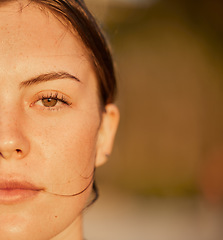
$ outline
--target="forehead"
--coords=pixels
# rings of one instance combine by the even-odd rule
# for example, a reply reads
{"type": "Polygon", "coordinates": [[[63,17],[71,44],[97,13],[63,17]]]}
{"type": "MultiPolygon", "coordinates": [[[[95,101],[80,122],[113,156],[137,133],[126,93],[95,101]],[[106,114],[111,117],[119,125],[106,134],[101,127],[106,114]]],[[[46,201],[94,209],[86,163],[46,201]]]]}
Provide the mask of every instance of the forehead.
{"type": "Polygon", "coordinates": [[[37,59],[40,57],[63,59],[64,56],[67,57],[77,56],[78,58],[88,60],[88,55],[78,35],[73,32],[49,11],[43,10],[37,5],[32,3],[22,8],[17,2],[11,2],[10,4],[6,4],[0,7],[0,54],[5,59],[9,58],[9,63],[13,53],[13,59],[20,58],[27,58],[27,56],[37,59]]]}

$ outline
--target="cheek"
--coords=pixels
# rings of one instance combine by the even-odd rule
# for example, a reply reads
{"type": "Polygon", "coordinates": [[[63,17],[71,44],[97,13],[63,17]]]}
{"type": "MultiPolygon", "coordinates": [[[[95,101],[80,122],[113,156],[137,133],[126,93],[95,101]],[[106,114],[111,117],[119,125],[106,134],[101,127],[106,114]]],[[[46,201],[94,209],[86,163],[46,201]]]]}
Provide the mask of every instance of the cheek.
{"type": "Polygon", "coordinates": [[[36,166],[41,172],[43,184],[49,191],[62,194],[73,194],[82,190],[90,182],[94,170],[97,138],[98,128],[100,120],[97,115],[91,115],[82,113],[82,114],[67,115],[62,118],[55,119],[54,121],[46,121],[39,125],[34,125],[35,127],[32,132],[35,136],[34,140],[32,143],[33,155],[40,156],[41,164],[35,163],[36,166]]]}

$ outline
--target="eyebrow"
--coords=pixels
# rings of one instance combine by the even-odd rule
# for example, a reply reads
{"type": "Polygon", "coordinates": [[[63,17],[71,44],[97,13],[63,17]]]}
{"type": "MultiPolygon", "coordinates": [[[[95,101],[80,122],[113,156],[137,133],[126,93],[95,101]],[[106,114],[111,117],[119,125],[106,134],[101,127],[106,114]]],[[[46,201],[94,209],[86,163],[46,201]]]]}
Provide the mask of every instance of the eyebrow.
{"type": "Polygon", "coordinates": [[[78,82],[81,82],[78,78],[73,75],[66,72],[49,72],[51,73],[42,74],[27,80],[20,83],[19,87],[21,88],[28,87],[34,85],[41,84],[39,83],[55,80],[62,79],[66,79],[66,78],[74,80],[78,82]]]}

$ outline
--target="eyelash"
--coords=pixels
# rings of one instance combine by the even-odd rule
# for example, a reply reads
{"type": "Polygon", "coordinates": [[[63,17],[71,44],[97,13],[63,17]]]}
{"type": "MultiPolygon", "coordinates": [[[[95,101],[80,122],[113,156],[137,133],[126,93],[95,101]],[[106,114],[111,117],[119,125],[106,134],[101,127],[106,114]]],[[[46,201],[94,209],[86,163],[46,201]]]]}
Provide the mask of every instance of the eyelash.
{"type": "Polygon", "coordinates": [[[64,106],[60,106],[62,105],[69,106],[71,106],[72,103],[68,100],[66,96],[61,93],[55,92],[56,93],[52,92],[50,93],[39,93],[37,97],[37,98],[32,105],[34,105],[40,101],[42,101],[46,99],[56,100],[57,101],[55,105],[56,106],[50,107],[44,106],[43,102],[41,107],[47,110],[52,111],[59,110],[64,106]],[[58,106],[57,106],[59,102],[61,104],[58,106]]]}

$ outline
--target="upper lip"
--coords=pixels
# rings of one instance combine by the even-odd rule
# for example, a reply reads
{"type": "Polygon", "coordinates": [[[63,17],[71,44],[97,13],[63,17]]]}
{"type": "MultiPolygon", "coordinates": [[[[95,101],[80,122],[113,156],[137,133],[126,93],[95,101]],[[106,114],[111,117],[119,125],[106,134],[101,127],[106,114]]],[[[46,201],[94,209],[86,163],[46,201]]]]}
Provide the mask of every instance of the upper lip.
{"type": "Polygon", "coordinates": [[[0,190],[11,190],[15,189],[28,190],[39,191],[43,189],[44,188],[41,188],[27,181],[10,180],[0,180],[0,190]]]}

